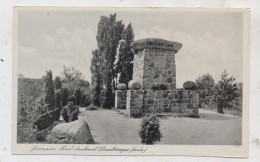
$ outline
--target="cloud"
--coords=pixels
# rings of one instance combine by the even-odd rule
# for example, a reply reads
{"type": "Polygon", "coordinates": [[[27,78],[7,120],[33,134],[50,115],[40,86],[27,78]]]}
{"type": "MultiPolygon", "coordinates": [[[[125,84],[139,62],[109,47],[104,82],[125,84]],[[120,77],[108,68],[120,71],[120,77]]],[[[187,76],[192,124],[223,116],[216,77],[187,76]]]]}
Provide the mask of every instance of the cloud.
{"type": "Polygon", "coordinates": [[[30,71],[29,68],[33,67],[40,72],[38,74],[34,73],[28,74],[29,76],[24,75],[27,77],[40,77],[45,74],[45,70],[51,69],[55,75],[60,75],[63,65],[69,66],[73,66],[78,69],[84,74],[86,79],[90,80],[91,73],[90,72],[90,62],[92,55],[92,50],[96,47],[95,36],[95,32],[87,28],[83,28],[77,27],[70,29],[64,27],[60,27],[52,34],[48,34],[44,33],[40,35],[34,44],[34,48],[21,46],[20,45],[19,52],[21,56],[19,60],[21,62],[20,66],[24,66],[23,73],[28,73],[25,71],[30,71]],[[26,62],[25,60],[29,60],[33,56],[34,61],[30,61],[26,62]],[[41,65],[35,63],[41,60],[41,65]]]}
{"type": "Polygon", "coordinates": [[[140,30],[136,36],[138,39],[149,38],[155,37],[178,42],[182,43],[183,45],[182,49],[176,54],[177,82],[177,86],[181,87],[184,82],[188,80],[195,80],[198,76],[203,74],[210,73],[216,81],[220,79],[221,73],[226,69],[230,75],[233,75],[238,81],[242,81],[242,51],[238,53],[236,49],[239,44],[234,44],[234,42],[228,42],[226,39],[214,37],[211,33],[207,32],[202,32],[200,36],[189,34],[179,30],[174,31],[166,27],[155,26],[149,30],[140,30]]]}
{"type": "MultiPolygon", "coordinates": [[[[135,36],[135,40],[146,38],[160,38],[174,41],[182,43],[183,47],[176,55],[177,81],[177,86],[181,87],[184,82],[188,80],[195,80],[200,75],[209,73],[213,76],[215,80],[219,80],[222,72],[225,68],[230,75],[234,75],[238,81],[242,81],[242,51],[238,50],[239,45],[242,46],[238,41],[230,42],[230,39],[225,39],[225,37],[217,37],[206,31],[199,31],[199,34],[195,32],[193,34],[182,31],[181,29],[175,30],[169,27],[161,25],[156,25],[148,29],[139,28],[134,28],[135,36]]],[[[40,77],[45,74],[45,70],[52,69],[54,76],[61,74],[63,64],[64,65],[69,66],[73,66],[81,71],[85,75],[85,79],[90,80],[91,74],[90,70],[92,51],[97,48],[96,41],[96,33],[94,29],[79,27],[72,27],[68,28],[59,26],[53,33],[41,33],[37,39],[33,40],[32,46],[19,46],[19,70],[27,77],[40,77]]]]}

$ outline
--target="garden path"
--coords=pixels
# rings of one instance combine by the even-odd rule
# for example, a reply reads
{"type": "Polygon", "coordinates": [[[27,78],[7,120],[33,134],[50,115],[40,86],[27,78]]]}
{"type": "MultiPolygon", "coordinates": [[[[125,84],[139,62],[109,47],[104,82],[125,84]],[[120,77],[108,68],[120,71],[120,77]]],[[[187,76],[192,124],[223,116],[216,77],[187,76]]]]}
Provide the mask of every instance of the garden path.
{"type": "MultiPolygon", "coordinates": [[[[169,116],[165,118],[160,118],[160,122],[161,130],[163,137],[158,144],[173,144],[208,145],[225,144],[227,145],[240,144],[242,131],[242,118],[240,117],[227,114],[219,114],[215,112],[206,110],[200,109],[200,118],[181,118],[169,116]]],[[[88,123],[91,132],[96,143],[103,144],[140,144],[140,138],[138,132],[141,126],[141,118],[134,118],[126,117],[118,112],[113,110],[108,110],[104,109],[94,110],[90,111],[90,110],[81,109],[81,112],[79,118],[84,120],[88,123]]]]}

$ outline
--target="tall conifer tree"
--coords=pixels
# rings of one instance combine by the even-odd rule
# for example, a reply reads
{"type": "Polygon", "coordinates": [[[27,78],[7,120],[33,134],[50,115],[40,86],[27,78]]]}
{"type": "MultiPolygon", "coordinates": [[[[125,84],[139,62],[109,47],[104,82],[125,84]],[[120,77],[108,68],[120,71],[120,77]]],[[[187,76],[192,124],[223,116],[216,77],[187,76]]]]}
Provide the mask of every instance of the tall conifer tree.
{"type": "Polygon", "coordinates": [[[119,40],[121,39],[121,35],[124,29],[124,24],[120,21],[116,21],[116,14],[113,14],[108,17],[104,16],[101,16],[101,18],[98,24],[98,29],[96,38],[97,40],[99,56],[99,74],[101,77],[101,82],[102,86],[99,87],[102,88],[100,95],[101,105],[104,107],[109,108],[113,106],[114,104],[114,85],[115,87],[114,79],[116,75],[115,72],[114,66],[115,58],[119,40]]]}
{"type": "Polygon", "coordinates": [[[45,103],[47,106],[47,111],[51,111],[55,109],[55,88],[52,75],[52,71],[50,70],[51,71],[46,71],[45,86],[45,103]]]}
{"type": "Polygon", "coordinates": [[[118,61],[116,64],[116,71],[118,76],[119,74],[119,83],[124,83],[127,85],[130,80],[132,80],[133,70],[133,66],[132,62],[134,58],[134,54],[132,50],[131,49],[131,45],[134,40],[134,36],[133,29],[131,23],[125,28],[125,29],[122,35],[122,40],[120,41],[118,53],[118,61]]]}

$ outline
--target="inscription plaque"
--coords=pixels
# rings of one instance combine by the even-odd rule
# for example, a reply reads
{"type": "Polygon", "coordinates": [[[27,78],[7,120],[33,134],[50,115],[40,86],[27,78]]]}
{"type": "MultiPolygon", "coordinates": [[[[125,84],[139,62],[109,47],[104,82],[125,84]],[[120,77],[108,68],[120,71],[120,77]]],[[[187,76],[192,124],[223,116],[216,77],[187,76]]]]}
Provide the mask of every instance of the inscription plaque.
{"type": "Polygon", "coordinates": [[[160,68],[160,69],[165,67],[166,58],[164,54],[160,53],[156,53],[154,56],[154,67],[160,68]]]}

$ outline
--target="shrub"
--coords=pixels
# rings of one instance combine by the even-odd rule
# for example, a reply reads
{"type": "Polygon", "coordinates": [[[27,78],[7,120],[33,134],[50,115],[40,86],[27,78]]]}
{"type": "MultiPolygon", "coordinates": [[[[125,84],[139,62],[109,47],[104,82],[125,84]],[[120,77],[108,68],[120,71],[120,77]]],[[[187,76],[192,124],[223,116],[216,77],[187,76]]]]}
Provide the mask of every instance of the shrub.
{"type": "Polygon", "coordinates": [[[61,113],[63,118],[65,122],[69,122],[73,121],[78,120],[79,108],[75,106],[76,105],[72,102],[69,102],[67,106],[66,106],[62,109],[62,113],[61,113]]]}
{"type": "Polygon", "coordinates": [[[36,125],[38,130],[42,130],[48,128],[52,123],[53,125],[53,115],[52,117],[53,112],[49,112],[45,113],[38,117],[38,118],[34,124],[36,125]]]}
{"type": "Polygon", "coordinates": [[[91,103],[91,101],[90,96],[89,96],[85,94],[83,94],[81,100],[81,105],[79,105],[85,107],[90,105],[91,103]]]}
{"type": "Polygon", "coordinates": [[[74,105],[76,105],[76,97],[73,95],[72,95],[68,97],[68,102],[73,102],[74,105]]]}
{"type": "Polygon", "coordinates": [[[143,120],[142,122],[141,129],[139,132],[139,136],[141,137],[141,141],[143,144],[147,144],[150,145],[155,143],[159,141],[161,141],[160,140],[162,136],[160,131],[160,127],[158,118],[154,115],[147,115],[143,120]]]}

